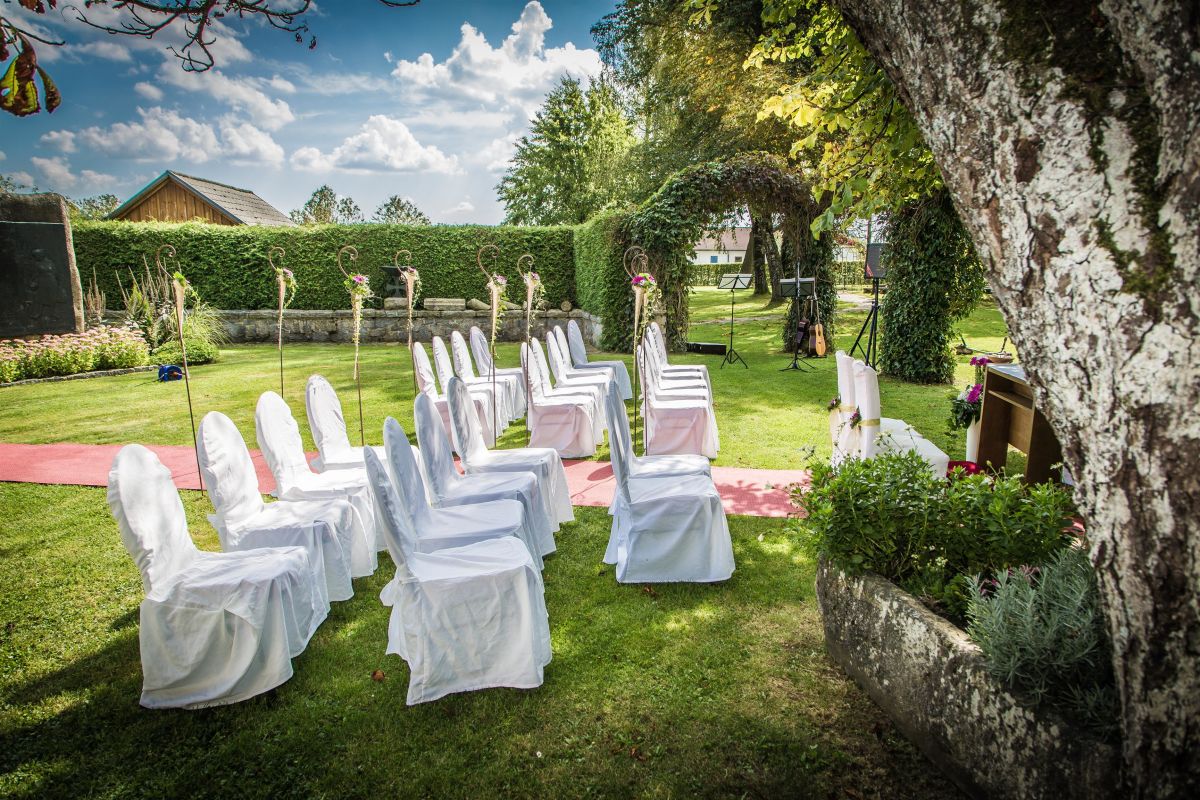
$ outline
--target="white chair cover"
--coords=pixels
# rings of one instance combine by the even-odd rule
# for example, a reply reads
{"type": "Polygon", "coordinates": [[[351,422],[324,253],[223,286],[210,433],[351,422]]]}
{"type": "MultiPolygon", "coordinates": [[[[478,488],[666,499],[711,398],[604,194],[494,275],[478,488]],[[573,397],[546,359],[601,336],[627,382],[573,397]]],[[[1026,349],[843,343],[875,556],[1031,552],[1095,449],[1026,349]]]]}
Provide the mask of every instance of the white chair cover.
{"type": "Polygon", "coordinates": [[[300,654],[330,609],[323,581],[317,579],[307,552],[301,547],[264,548],[226,553],[201,552],[188,535],[185,512],[169,472],[151,451],[137,444],[122,448],[114,460],[108,479],[107,499],[125,547],[141,572],[145,596],[140,606],[139,638],[143,678],[141,705],[148,708],[197,708],[234,703],[276,688],[292,676],[291,658],[300,654]]]}
{"type": "Polygon", "coordinates": [[[591,401],[584,397],[564,397],[554,398],[546,396],[543,383],[543,378],[530,354],[528,346],[522,342],[520,347],[522,363],[530,372],[531,397],[527,413],[527,422],[530,432],[530,446],[552,448],[563,457],[587,458],[595,455],[598,444],[595,429],[595,421],[591,413],[591,401]]]}
{"type": "Polygon", "coordinates": [[[699,397],[675,399],[666,394],[660,395],[654,371],[645,367],[642,358],[643,349],[639,347],[638,358],[642,373],[644,392],[643,404],[645,424],[645,455],[694,454],[713,459],[719,453],[719,440],[714,413],[707,401],[699,397]]]}
{"type": "Polygon", "coordinates": [[[476,376],[469,349],[463,336],[459,331],[455,330],[451,333],[451,348],[454,367],[457,374],[468,385],[479,383],[492,387],[497,391],[510,421],[520,418],[523,414],[518,412],[524,407],[524,387],[516,376],[497,374],[494,383],[490,372],[476,376]]]}
{"type": "MultiPolygon", "coordinates": [[[[839,349],[835,355],[838,374],[838,388],[841,401],[838,409],[831,413],[831,434],[834,438],[834,456],[832,460],[834,464],[845,457],[858,457],[860,450],[860,441],[859,430],[850,426],[851,419],[858,406],[854,366],[856,360],[839,349]]],[[[902,420],[890,418],[880,418],[879,433],[902,434],[909,431],[909,426],[902,420]]]]}
{"type": "Polygon", "coordinates": [[[557,524],[574,521],[569,489],[564,469],[558,453],[549,448],[517,448],[502,450],[488,450],[474,415],[467,413],[467,396],[464,383],[451,379],[448,396],[453,433],[464,469],[467,474],[506,472],[532,472],[536,477],[551,516],[557,524]]]}
{"type": "MultiPolygon", "coordinates": [[[[413,347],[414,368],[419,392],[430,397],[442,418],[446,430],[447,436],[451,436],[451,432],[448,403],[444,397],[440,396],[428,355],[420,342],[414,342],[413,347]]],[[[472,395],[483,433],[489,441],[493,438],[493,414],[489,393],[485,398],[477,394],[472,395]]]]}
{"type": "Polygon", "coordinates": [[[268,504],[263,502],[251,456],[240,433],[231,419],[222,413],[213,411],[204,416],[198,430],[198,457],[205,487],[216,511],[208,517],[218,533],[222,548],[226,553],[260,547],[295,546],[304,547],[327,588],[329,598],[335,602],[353,597],[350,567],[350,556],[357,522],[352,507],[347,500],[279,501],[268,504]]]}
{"type": "Polygon", "coordinates": [[[585,343],[579,326],[575,319],[569,320],[566,336],[569,354],[574,367],[578,369],[605,369],[610,370],[619,390],[621,399],[626,400],[632,399],[632,385],[626,364],[620,360],[589,360],[585,343]]]}
{"type": "Polygon", "coordinates": [[[661,397],[679,399],[699,398],[710,404],[712,400],[710,389],[703,376],[695,374],[666,373],[660,355],[656,355],[656,348],[643,346],[643,351],[646,357],[645,369],[653,374],[654,382],[661,397]]]}
{"type": "Polygon", "coordinates": [[[579,386],[589,386],[596,387],[599,393],[599,402],[603,405],[603,398],[614,379],[610,371],[576,370],[570,366],[569,358],[554,331],[549,331],[545,337],[551,369],[555,380],[560,388],[573,388],[579,386]]]}
{"type": "Polygon", "coordinates": [[[552,658],[542,579],[524,543],[508,535],[429,553],[420,551],[419,538],[397,489],[382,463],[370,452],[366,461],[372,490],[382,511],[381,533],[396,567],[396,574],[379,595],[384,605],[391,607],[386,653],[400,655],[411,669],[406,704],[411,705],[431,701],[452,693],[494,687],[536,688],[543,682],[543,670],[552,658]]]}
{"type": "MultiPolygon", "coordinates": [[[[364,467],[362,446],[352,446],[349,440],[341,404],[334,388],[322,375],[314,374],[308,379],[305,398],[306,414],[312,435],[319,452],[319,456],[310,463],[317,472],[340,469],[360,469],[364,467]]],[[[376,455],[382,455],[382,447],[376,447],[376,455]]]]}
{"type": "Polygon", "coordinates": [[[375,509],[366,482],[366,472],[360,469],[341,469],[319,474],[313,473],[306,462],[298,426],[285,401],[276,393],[269,391],[260,396],[255,412],[256,439],[264,458],[276,481],[275,496],[281,500],[312,500],[345,499],[349,501],[357,519],[350,555],[351,574],[354,578],[372,575],[377,565],[377,550],[383,546],[377,542],[375,509]]]}
{"type": "Polygon", "coordinates": [[[709,460],[703,456],[691,454],[636,456],[628,419],[623,403],[618,403],[610,411],[607,404],[610,448],[621,447],[630,478],[635,480],[640,478],[700,475],[711,477],[711,468],[709,460]]]}
{"type": "Polygon", "coordinates": [[[435,506],[442,508],[476,504],[493,500],[510,499],[519,502],[522,506],[525,521],[532,531],[535,546],[530,551],[536,564],[541,567],[542,557],[556,550],[553,533],[559,527],[550,511],[536,476],[530,472],[461,475],[456,468],[451,453],[449,438],[437,423],[436,412],[427,396],[421,395],[416,398],[414,410],[421,458],[424,464],[429,493],[435,506]]]}
{"type": "MultiPolygon", "coordinates": [[[[508,405],[505,392],[497,385],[497,393],[493,392],[491,381],[481,381],[478,377],[466,382],[471,394],[483,400],[489,408],[494,408],[495,418],[498,426],[497,431],[503,432],[513,420],[511,410],[508,405]],[[493,403],[493,394],[496,394],[496,399],[493,403]]],[[[455,374],[449,352],[441,337],[435,336],[432,340],[432,346],[434,362],[442,395],[447,395],[450,380],[455,374]]]]}
{"type": "Polygon", "coordinates": [[[534,364],[541,383],[542,394],[549,398],[568,398],[573,401],[586,400],[589,408],[589,414],[593,420],[593,429],[598,442],[602,436],[604,428],[603,388],[597,385],[561,384],[555,388],[550,385],[550,369],[540,340],[534,336],[531,340],[531,350],[534,364]]]}
{"type": "Polygon", "coordinates": [[[385,465],[390,471],[403,506],[416,532],[416,547],[419,552],[430,552],[506,536],[513,536],[520,540],[533,552],[538,549],[532,526],[526,522],[522,504],[509,498],[435,509],[430,505],[425,482],[406,434],[398,421],[388,416],[384,426],[385,447],[388,461],[385,465]]]}
{"type": "Polygon", "coordinates": [[[916,451],[926,462],[935,478],[944,478],[947,473],[949,458],[940,448],[918,434],[910,427],[906,430],[881,433],[879,424],[880,404],[877,374],[875,370],[856,360],[854,364],[856,399],[862,420],[858,426],[860,442],[860,457],[866,459],[872,458],[879,452],[897,452],[916,451]]]}
{"type": "Polygon", "coordinates": [[[707,366],[702,364],[684,365],[674,365],[670,364],[665,337],[657,321],[651,321],[646,330],[645,337],[656,350],[656,354],[661,365],[661,372],[667,376],[698,376],[703,378],[708,385],[711,393],[711,382],[707,366]]]}
{"type": "MultiPolygon", "coordinates": [[[[732,575],[735,565],[728,525],[720,497],[710,477],[702,475],[630,478],[625,446],[619,440],[611,447],[613,471],[618,488],[611,511],[613,519],[604,563],[616,564],[616,579],[622,583],[665,582],[709,582],[726,580],[732,575]]],[[[625,414],[625,407],[614,392],[606,399],[611,428],[620,424],[618,417],[625,414]]]]}
{"type": "Polygon", "coordinates": [[[518,417],[525,415],[526,399],[526,393],[524,385],[524,378],[521,368],[496,368],[491,356],[489,341],[478,326],[471,326],[469,330],[470,348],[481,377],[490,378],[491,373],[494,368],[499,379],[504,379],[515,383],[520,392],[512,397],[518,417]]]}

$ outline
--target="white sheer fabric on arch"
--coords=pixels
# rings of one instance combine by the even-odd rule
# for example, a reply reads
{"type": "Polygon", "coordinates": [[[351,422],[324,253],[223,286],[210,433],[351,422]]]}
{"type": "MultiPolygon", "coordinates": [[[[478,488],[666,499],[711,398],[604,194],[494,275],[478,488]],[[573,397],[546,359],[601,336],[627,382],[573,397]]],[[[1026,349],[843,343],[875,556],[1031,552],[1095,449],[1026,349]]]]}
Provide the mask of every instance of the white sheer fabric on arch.
{"type": "Polygon", "coordinates": [[[531,472],[536,476],[557,531],[559,524],[573,521],[574,517],[565,471],[558,453],[549,448],[532,447],[492,450],[487,449],[476,419],[468,412],[466,387],[460,380],[451,379],[448,397],[454,438],[465,472],[469,475],[478,473],[531,472]]]}
{"type": "Polygon", "coordinates": [[[169,472],[150,451],[140,445],[129,445],[118,451],[108,478],[107,502],[120,530],[122,542],[140,571],[145,595],[139,609],[139,636],[143,683],[140,705],[149,708],[198,708],[235,703],[270,690],[287,681],[293,674],[291,659],[301,654],[330,608],[323,580],[318,580],[308,553],[300,547],[265,548],[224,553],[198,551],[188,532],[185,511],[169,472]]]}
{"type": "Polygon", "coordinates": [[[408,505],[379,459],[371,452],[366,460],[371,488],[382,511],[381,535],[396,566],[395,576],[380,593],[381,603],[391,607],[386,653],[402,656],[411,670],[406,703],[410,705],[436,700],[448,694],[494,687],[535,688],[543,683],[543,670],[552,658],[543,582],[525,544],[510,535],[430,552],[420,552],[419,535],[406,511],[408,505]]]}
{"type": "Polygon", "coordinates": [[[619,395],[622,400],[629,400],[633,398],[632,385],[626,364],[620,360],[599,360],[593,361],[589,359],[584,339],[578,323],[573,319],[568,321],[568,326],[566,335],[569,354],[574,367],[582,370],[591,369],[596,370],[605,369],[611,372],[619,391],[619,395]]]}
{"type": "Polygon", "coordinates": [[[719,437],[712,408],[699,389],[691,395],[678,396],[658,389],[656,372],[642,359],[643,347],[639,346],[638,360],[642,375],[644,392],[643,403],[645,426],[645,455],[663,455],[696,454],[711,459],[717,456],[719,449],[719,437]]]}
{"type": "MultiPolygon", "coordinates": [[[[490,379],[491,372],[495,367],[490,351],[489,341],[478,326],[471,326],[469,330],[469,339],[470,349],[481,377],[490,379]]],[[[518,411],[517,417],[525,416],[527,401],[523,374],[520,367],[495,369],[498,380],[507,380],[518,389],[513,396],[514,408],[518,411]]]]}
{"type": "Polygon", "coordinates": [[[541,373],[536,361],[531,355],[528,345],[521,343],[521,359],[529,374],[528,378],[531,389],[526,419],[530,432],[530,447],[549,447],[564,457],[586,458],[595,455],[598,443],[595,421],[592,412],[593,403],[589,398],[581,396],[552,397],[548,395],[544,385],[545,378],[541,373]]]}
{"type": "Polygon", "coordinates": [[[231,419],[216,411],[205,414],[197,431],[198,458],[205,488],[216,512],[207,516],[217,531],[223,551],[232,552],[262,547],[293,546],[303,547],[320,573],[330,600],[347,600],[353,596],[350,561],[354,538],[363,534],[355,528],[359,523],[349,502],[341,499],[263,502],[251,456],[240,433],[231,419]]]}
{"type": "MultiPolygon", "coordinates": [[[[440,396],[428,355],[420,342],[413,342],[413,361],[419,392],[430,397],[443,421],[447,436],[452,436],[448,403],[444,396],[440,396]]],[[[475,406],[483,434],[489,440],[493,438],[493,409],[490,402],[490,391],[483,395],[476,393],[471,395],[475,406]]]]}
{"type": "Polygon", "coordinates": [[[404,509],[415,530],[417,551],[430,552],[506,536],[516,537],[533,552],[537,552],[537,538],[531,525],[526,521],[522,504],[513,499],[500,499],[433,509],[429,502],[427,488],[406,433],[397,420],[388,416],[383,427],[388,468],[394,481],[404,509]]]}
{"type": "Polygon", "coordinates": [[[450,337],[453,362],[456,373],[467,385],[482,384],[495,389],[507,411],[510,421],[523,417],[525,402],[523,385],[517,376],[496,374],[494,382],[490,373],[477,376],[471,359],[470,352],[465,339],[459,331],[453,330],[450,337]]]}
{"type": "MultiPolygon", "coordinates": [[[[614,437],[611,446],[612,466],[617,486],[611,512],[613,525],[603,562],[616,565],[616,580],[623,583],[682,582],[713,582],[727,580],[736,568],[727,521],[719,495],[709,475],[684,475],[631,478],[629,470],[629,455],[620,437],[614,437]]],[[[624,406],[615,392],[607,397],[610,430],[620,426],[618,416],[626,414],[624,406]]]]}
{"type": "MultiPolygon", "coordinates": [[[[305,398],[306,414],[310,429],[320,455],[310,463],[317,472],[342,469],[360,469],[364,467],[362,446],[352,446],[349,440],[341,403],[334,389],[327,379],[316,373],[307,380],[305,398]]],[[[382,447],[375,446],[376,453],[382,456],[382,447]]]]}
{"type": "Polygon", "coordinates": [[[499,499],[511,499],[521,503],[526,521],[532,530],[537,547],[530,550],[535,562],[541,568],[543,556],[555,551],[554,532],[559,528],[536,476],[530,472],[461,475],[455,467],[449,440],[439,422],[431,402],[427,396],[421,395],[415,399],[414,410],[420,454],[425,467],[425,475],[433,505],[440,508],[472,504],[499,499]]]}
{"type": "MultiPolygon", "coordinates": [[[[490,407],[494,409],[497,432],[503,432],[513,420],[512,410],[508,403],[506,394],[498,385],[494,393],[491,381],[483,381],[478,378],[466,382],[471,395],[478,397],[490,407]]],[[[431,343],[434,362],[442,395],[448,395],[449,382],[455,375],[449,351],[441,337],[434,336],[431,343]]]]}
{"type": "Polygon", "coordinates": [[[256,439],[266,462],[276,481],[275,496],[282,500],[307,500],[344,499],[349,501],[358,519],[350,560],[352,577],[361,577],[373,574],[377,566],[377,550],[383,546],[376,538],[376,514],[363,469],[341,469],[319,474],[312,472],[306,461],[298,426],[285,401],[276,392],[268,391],[260,396],[255,412],[256,439]]]}
{"type": "Polygon", "coordinates": [[[880,429],[880,397],[876,372],[861,361],[854,361],[856,399],[862,420],[859,425],[859,454],[862,459],[870,459],[880,452],[900,452],[915,451],[926,462],[935,478],[946,478],[949,461],[948,456],[935,445],[922,437],[910,425],[904,430],[883,433],[880,429]]]}

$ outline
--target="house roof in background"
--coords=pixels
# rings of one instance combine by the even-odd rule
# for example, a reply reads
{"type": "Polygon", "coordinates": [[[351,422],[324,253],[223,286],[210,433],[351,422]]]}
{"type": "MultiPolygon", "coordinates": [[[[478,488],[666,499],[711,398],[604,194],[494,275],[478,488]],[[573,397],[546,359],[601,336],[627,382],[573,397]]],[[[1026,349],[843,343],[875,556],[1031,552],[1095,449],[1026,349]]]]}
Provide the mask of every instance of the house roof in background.
{"type": "Polygon", "coordinates": [[[215,207],[237,222],[246,225],[271,226],[294,226],[295,223],[252,191],[168,170],[157,178],[108,215],[108,219],[115,219],[134,207],[143,199],[165,182],[173,181],[215,207]]]}
{"type": "Polygon", "coordinates": [[[694,250],[718,250],[728,252],[743,252],[748,249],[750,238],[750,227],[736,227],[732,229],[722,231],[719,239],[708,234],[695,243],[694,250]]]}

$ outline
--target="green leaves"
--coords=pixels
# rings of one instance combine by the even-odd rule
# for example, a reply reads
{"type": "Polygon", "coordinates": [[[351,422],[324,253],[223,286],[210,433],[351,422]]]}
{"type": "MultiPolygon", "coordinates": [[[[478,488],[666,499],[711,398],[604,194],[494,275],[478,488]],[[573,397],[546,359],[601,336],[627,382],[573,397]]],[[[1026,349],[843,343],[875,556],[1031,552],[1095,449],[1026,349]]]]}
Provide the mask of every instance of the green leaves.
{"type": "MultiPolygon", "coordinates": [[[[0,79],[0,108],[17,116],[27,116],[41,111],[42,103],[35,80],[35,75],[41,78],[45,92],[45,107],[48,112],[53,112],[61,102],[61,95],[57,87],[46,72],[37,63],[35,51],[26,37],[16,32],[15,37],[19,45],[18,53],[0,79]]],[[[6,37],[10,36],[8,30],[4,29],[1,33],[6,37]]],[[[4,19],[0,18],[0,26],[4,19]]]]}

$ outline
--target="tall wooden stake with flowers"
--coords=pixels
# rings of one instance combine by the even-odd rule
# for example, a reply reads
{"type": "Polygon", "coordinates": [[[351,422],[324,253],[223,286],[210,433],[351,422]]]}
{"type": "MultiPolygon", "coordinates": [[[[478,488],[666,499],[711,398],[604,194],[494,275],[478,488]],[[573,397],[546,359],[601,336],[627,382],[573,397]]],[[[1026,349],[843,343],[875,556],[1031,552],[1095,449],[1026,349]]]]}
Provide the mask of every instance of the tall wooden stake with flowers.
{"type": "Polygon", "coordinates": [[[503,313],[503,303],[507,286],[507,279],[494,269],[500,258],[499,246],[488,242],[477,250],[477,265],[486,278],[490,299],[490,313],[491,325],[489,350],[492,362],[493,434],[493,447],[496,447],[498,425],[494,422],[498,418],[497,401],[496,359],[495,345],[498,327],[503,313]],[[485,252],[491,254],[494,271],[490,272],[481,263],[485,252]]]}
{"type": "Polygon", "coordinates": [[[163,258],[177,259],[176,249],[171,244],[164,244],[157,249],[155,257],[157,269],[172,283],[176,315],[176,326],[180,344],[182,367],[192,433],[195,458],[200,489],[203,490],[203,479],[198,452],[198,444],[192,399],[190,393],[190,372],[188,366],[184,333],[185,309],[185,301],[189,286],[187,280],[178,269],[173,274],[164,267],[163,258]]]}
{"type": "Polygon", "coordinates": [[[365,447],[365,439],[359,357],[362,310],[364,302],[372,296],[368,277],[363,274],[350,274],[344,267],[342,261],[344,254],[351,263],[358,259],[358,250],[352,245],[345,245],[337,252],[337,265],[345,278],[344,285],[350,296],[352,319],[352,339],[354,347],[354,377],[357,391],[360,428],[360,445],[365,447]]]}
{"type": "Polygon", "coordinates": [[[401,252],[407,256],[406,261],[412,261],[412,252],[406,249],[399,249],[394,256],[394,265],[400,277],[405,282],[407,301],[407,344],[412,362],[413,381],[414,393],[418,390],[415,359],[413,359],[413,312],[421,287],[420,273],[410,263],[401,267],[400,260],[401,252]]]}
{"type": "MultiPolygon", "coordinates": [[[[531,326],[531,319],[532,311],[535,306],[540,307],[544,298],[544,286],[541,281],[539,274],[533,270],[534,257],[527,253],[518,258],[517,269],[526,288],[525,307],[525,344],[527,352],[527,359],[532,357],[531,326]]],[[[531,441],[531,425],[534,406],[528,364],[522,364],[526,395],[527,413],[527,444],[531,441]]]]}
{"type": "Polygon", "coordinates": [[[283,320],[285,308],[290,305],[296,291],[297,285],[294,275],[291,270],[276,264],[274,258],[277,254],[281,262],[287,253],[281,246],[272,246],[268,252],[268,262],[275,274],[278,287],[277,348],[279,353],[280,397],[284,392],[283,320]]]}
{"type": "Polygon", "coordinates": [[[634,378],[634,421],[633,440],[635,451],[638,433],[641,404],[640,396],[642,359],[639,358],[639,347],[642,343],[642,324],[646,293],[645,280],[639,276],[647,273],[648,258],[643,248],[635,245],[628,248],[623,255],[623,265],[630,279],[634,298],[634,316],[633,349],[635,373],[634,378]]]}

